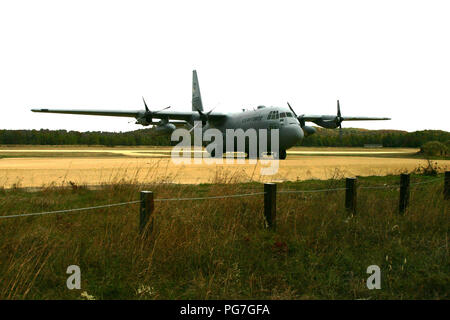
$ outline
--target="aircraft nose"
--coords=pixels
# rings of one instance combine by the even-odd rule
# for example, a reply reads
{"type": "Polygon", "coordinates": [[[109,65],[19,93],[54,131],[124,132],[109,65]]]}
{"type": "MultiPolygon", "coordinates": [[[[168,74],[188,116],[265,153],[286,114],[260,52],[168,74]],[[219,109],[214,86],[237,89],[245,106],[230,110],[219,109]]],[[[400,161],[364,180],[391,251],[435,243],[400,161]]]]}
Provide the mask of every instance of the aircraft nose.
{"type": "Polygon", "coordinates": [[[297,143],[303,139],[304,135],[304,133],[301,127],[297,124],[292,124],[287,126],[282,129],[282,134],[281,143],[283,148],[286,149],[291,147],[297,144],[297,143]]]}
{"type": "Polygon", "coordinates": [[[304,138],[304,133],[302,129],[299,125],[295,124],[293,125],[292,126],[293,130],[293,134],[295,141],[294,145],[295,144],[300,141],[304,138]]]}

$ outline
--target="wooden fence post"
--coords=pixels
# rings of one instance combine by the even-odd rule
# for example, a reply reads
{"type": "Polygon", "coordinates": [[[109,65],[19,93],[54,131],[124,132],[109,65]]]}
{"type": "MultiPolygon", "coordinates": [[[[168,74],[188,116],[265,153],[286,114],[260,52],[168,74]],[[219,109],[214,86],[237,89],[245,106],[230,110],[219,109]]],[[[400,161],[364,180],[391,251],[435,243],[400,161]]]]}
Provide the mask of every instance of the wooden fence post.
{"type": "Polygon", "coordinates": [[[268,228],[274,230],[276,229],[276,186],[278,186],[274,183],[265,183],[264,186],[264,213],[268,228]]]}
{"type": "Polygon", "coordinates": [[[356,187],[357,179],[355,178],[346,178],[346,187],[345,206],[347,211],[353,213],[351,214],[356,214],[357,194],[357,185],[356,187]]]}
{"type": "Polygon", "coordinates": [[[404,214],[407,208],[409,202],[410,192],[410,175],[408,174],[402,173],[400,176],[400,189],[399,208],[399,212],[400,214],[404,214]]]}
{"type": "Polygon", "coordinates": [[[450,171],[446,171],[445,174],[444,192],[444,199],[446,200],[450,200],[450,171]]]}
{"type": "Polygon", "coordinates": [[[154,203],[153,192],[151,191],[141,191],[140,196],[141,203],[140,206],[140,219],[139,230],[141,234],[142,234],[147,231],[151,234],[153,227],[153,222],[149,225],[147,230],[147,228],[152,212],[153,214],[154,208],[154,203]]]}

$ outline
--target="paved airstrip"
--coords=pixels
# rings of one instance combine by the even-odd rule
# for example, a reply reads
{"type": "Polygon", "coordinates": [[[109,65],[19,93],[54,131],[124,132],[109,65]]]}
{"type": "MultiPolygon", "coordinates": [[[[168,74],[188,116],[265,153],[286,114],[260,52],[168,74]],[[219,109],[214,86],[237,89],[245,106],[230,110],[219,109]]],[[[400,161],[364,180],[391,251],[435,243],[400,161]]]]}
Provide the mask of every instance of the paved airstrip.
{"type": "MultiPolygon", "coordinates": [[[[227,183],[251,181],[291,181],[309,179],[327,179],[333,177],[397,174],[405,170],[409,171],[426,164],[425,160],[406,157],[418,151],[414,149],[390,149],[378,148],[374,149],[336,148],[296,148],[288,151],[287,159],[278,162],[277,174],[271,175],[262,175],[262,169],[271,166],[275,169],[277,164],[273,160],[258,161],[240,160],[244,163],[237,163],[237,158],[230,163],[213,163],[209,164],[204,160],[196,164],[192,158],[183,158],[186,163],[176,164],[171,157],[171,149],[166,147],[106,148],[100,147],[25,147],[1,147],[0,150],[0,173],[0,187],[9,188],[16,186],[21,187],[39,187],[51,185],[62,186],[70,183],[91,185],[108,184],[119,182],[158,183],[181,183],[186,184],[209,183],[227,183]]],[[[438,164],[442,167],[450,168],[450,160],[438,160],[438,164]]]]}

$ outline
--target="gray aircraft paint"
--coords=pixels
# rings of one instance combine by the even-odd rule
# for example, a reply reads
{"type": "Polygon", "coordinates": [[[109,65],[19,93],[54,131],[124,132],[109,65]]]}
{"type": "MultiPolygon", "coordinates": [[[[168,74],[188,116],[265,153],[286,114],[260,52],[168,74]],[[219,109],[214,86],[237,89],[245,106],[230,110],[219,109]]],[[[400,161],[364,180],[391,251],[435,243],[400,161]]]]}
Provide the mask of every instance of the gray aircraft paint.
{"type": "Polygon", "coordinates": [[[203,111],[203,106],[201,97],[199,84],[197,76],[196,70],[194,70],[193,73],[192,93],[192,111],[196,111],[198,110],[203,111]]]}

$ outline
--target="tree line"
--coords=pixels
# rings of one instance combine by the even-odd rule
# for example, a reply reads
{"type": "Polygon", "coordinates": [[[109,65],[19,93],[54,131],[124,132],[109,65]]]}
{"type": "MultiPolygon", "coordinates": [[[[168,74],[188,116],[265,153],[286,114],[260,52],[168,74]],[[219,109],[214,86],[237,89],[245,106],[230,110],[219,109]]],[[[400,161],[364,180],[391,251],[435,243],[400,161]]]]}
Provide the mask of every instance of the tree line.
{"type": "MultiPolygon", "coordinates": [[[[151,129],[143,129],[127,132],[83,132],[60,130],[0,130],[0,145],[89,145],[118,146],[142,146],[146,145],[161,146],[168,146],[176,144],[170,141],[170,136],[164,135],[155,135],[151,129]]],[[[410,132],[395,130],[370,130],[350,128],[344,128],[340,138],[338,130],[332,130],[317,128],[317,133],[307,137],[300,142],[299,145],[308,146],[331,146],[362,147],[367,144],[377,144],[387,147],[413,147],[418,148],[427,142],[432,141],[438,141],[444,143],[450,142],[450,132],[437,130],[427,130],[410,132]]]]}
{"type": "Polygon", "coordinates": [[[127,132],[84,132],[60,130],[50,130],[43,129],[39,130],[0,130],[0,144],[5,145],[89,145],[118,146],[154,145],[159,146],[170,145],[170,136],[159,136],[152,133],[149,129],[144,129],[127,132]]]}
{"type": "Polygon", "coordinates": [[[427,142],[432,141],[438,141],[444,143],[450,142],[450,132],[438,130],[426,130],[410,132],[397,130],[370,130],[350,128],[344,128],[340,138],[339,131],[320,128],[316,128],[317,133],[305,138],[300,144],[304,146],[335,146],[358,147],[362,147],[367,144],[378,145],[385,147],[405,147],[418,148],[427,142]]]}

